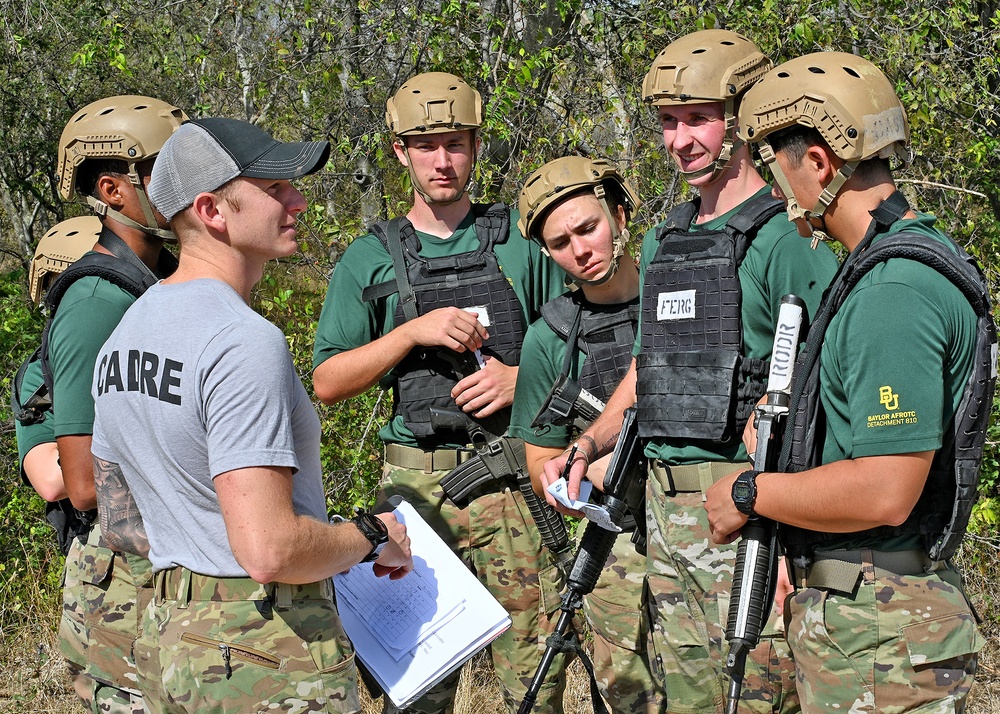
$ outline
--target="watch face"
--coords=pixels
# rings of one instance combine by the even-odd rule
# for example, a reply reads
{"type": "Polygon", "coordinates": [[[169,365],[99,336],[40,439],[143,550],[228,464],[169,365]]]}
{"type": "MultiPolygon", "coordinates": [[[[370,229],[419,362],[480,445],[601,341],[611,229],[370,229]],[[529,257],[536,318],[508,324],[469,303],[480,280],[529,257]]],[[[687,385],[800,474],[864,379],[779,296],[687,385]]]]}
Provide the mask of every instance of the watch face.
{"type": "Polygon", "coordinates": [[[734,483],[732,493],[734,500],[746,501],[752,498],[752,488],[750,484],[738,481],[734,483]]]}

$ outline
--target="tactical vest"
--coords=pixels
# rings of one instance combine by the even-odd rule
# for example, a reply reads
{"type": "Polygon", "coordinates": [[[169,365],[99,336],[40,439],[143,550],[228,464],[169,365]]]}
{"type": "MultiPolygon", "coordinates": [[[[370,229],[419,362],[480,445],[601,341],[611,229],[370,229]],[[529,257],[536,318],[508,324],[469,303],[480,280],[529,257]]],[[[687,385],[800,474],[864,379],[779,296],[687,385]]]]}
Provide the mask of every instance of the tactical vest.
{"type": "Polygon", "coordinates": [[[722,230],[688,230],[698,211],[698,199],[674,208],[657,234],[658,248],[645,273],[639,354],[637,358],[637,406],[640,437],[647,439],[707,440],[721,444],[738,437],[739,427],[747,421],[766,388],[767,360],[751,359],[743,355],[742,292],[737,272],[753,239],[764,224],[783,209],[783,203],[767,194],[746,201],[722,230]]]}
{"type": "MultiPolygon", "coordinates": [[[[366,288],[361,295],[366,303],[398,292],[399,302],[393,318],[396,326],[442,307],[477,308],[485,309],[490,337],[484,342],[481,352],[484,357],[491,356],[510,366],[518,365],[525,328],[517,295],[503,273],[493,249],[509,238],[510,214],[506,206],[498,203],[491,206],[474,205],[476,234],[480,243],[476,250],[452,256],[426,258],[420,255],[420,241],[411,223],[403,217],[375,225],[372,230],[393,259],[394,276],[392,280],[366,288]]],[[[418,439],[434,436],[450,440],[459,439],[470,418],[455,403],[450,392],[459,380],[478,369],[474,355],[441,348],[420,346],[411,351],[396,367],[395,411],[418,439]]],[[[509,420],[509,409],[502,416],[481,421],[481,425],[493,434],[502,434],[509,420]]]]}
{"type": "MultiPolygon", "coordinates": [[[[566,344],[564,359],[557,383],[564,392],[567,386],[577,386],[606,403],[628,370],[631,362],[639,313],[638,301],[612,306],[595,307],[587,304],[581,290],[559,296],[542,306],[541,315],[546,323],[566,344]],[[579,349],[585,356],[578,380],[574,383],[569,377],[570,369],[579,349]]],[[[533,421],[533,427],[548,424],[564,425],[574,423],[576,414],[562,414],[548,408],[552,401],[550,397],[533,421]]]]}
{"type": "MultiPolygon", "coordinates": [[[[806,345],[797,363],[785,441],[778,466],[780,472],[798,472],[821,465],[825,420],[819,397],[819,358],[825,333],[831,319],[863,276],[878,264],[897,257],[924,263],[949,279],[971,303],[977,316],[977,334],[973,366],[951,426],[945,430],[942,446],[935,454],[924,489],[908,519],[900,526],[884,526],[850,534],[823,533],[782,525],[780,531],[783,543],[791,556],[809,558],[817,545],[846,538],[886,538],[920,535],[931,560],[946,560],[954,554],[963,537],[978,493],[979,469],[996,382],[997,337],[986,281],[974,259],[952,241],[951,248],[922,234],[906,232],[890,235],[871,245],[876,231],[872,231],[848,258],[826,296],[810,330],[806,345]]],[[[882,227],[888,226],[909,209],[898,192],[886,204],[895,201],[894,214],[882,218],[882,227]]]]}
{"type": "MultiPolygon", "coordinates": [[[[11,391],[11,406],[14,417],[24,426],[40,423],[51,414],[53,407],[51,395],[53,382],[48,353],[50,328],[62,299],[72,284],[81,278],[93,276],[109,281],[137,298],[158,279],[117,235],[104,228],[97,242],[112,251],[113,255],[95,252],[86,254],[59,275],[47,291],[45,300],[49,311],[49,317],[43,330],[40,344],[20,366],[14,378],[11,391]],[[44,383],[29,396],[22,395],[23,377],[29,365],[36,360],[40,362],[44,383]]],[[[67,498],[58,502],[46,504],[46,518],[55,529],[60,548],[64,554],[68,552],[72,538],[87,535],[96,517],[96,511],[81,512],[75,509],[67,498]]],[[[159,256],[158,271],[164,277],[169,275],[176,269],[177,259],[164,248],[159,256]]]]}

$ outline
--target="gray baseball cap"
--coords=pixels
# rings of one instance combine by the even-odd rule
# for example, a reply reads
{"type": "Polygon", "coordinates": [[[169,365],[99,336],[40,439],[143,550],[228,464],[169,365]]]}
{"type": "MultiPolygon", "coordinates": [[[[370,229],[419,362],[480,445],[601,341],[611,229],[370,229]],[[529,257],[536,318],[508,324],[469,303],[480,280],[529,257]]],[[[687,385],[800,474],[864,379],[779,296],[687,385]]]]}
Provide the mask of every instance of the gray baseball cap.
{"type": "Polygon", "coordinates": [[[237,177],[272,179],[294,179],[317,171],[326,164],[330,151],[328,141],[287,143],[276,141],[267,132],[248,122],[225,118],[208,118],[185,122],[163,145],[155,161],[148,189],[149,198],[158,211],[169,221],[178,213],[188,207],[200,193],[213,191],[237,177]]]}

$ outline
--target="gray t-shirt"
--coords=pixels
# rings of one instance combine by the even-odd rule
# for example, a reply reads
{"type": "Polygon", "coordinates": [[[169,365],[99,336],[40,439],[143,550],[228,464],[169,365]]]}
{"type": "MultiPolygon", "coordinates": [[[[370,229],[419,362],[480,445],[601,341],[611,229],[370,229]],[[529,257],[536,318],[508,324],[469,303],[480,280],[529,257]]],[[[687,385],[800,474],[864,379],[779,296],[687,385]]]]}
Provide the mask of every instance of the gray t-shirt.
{"type": "Polygon", "coordinates": [[[92,451],[99,458],[119,464],[144,519],[154,572],[178,565],[214,577],[247,577],[231,551],[213,480],[216,475],[237,469],[264,466],[293,468],[293,503],[296,514],[327,520],[321,477],[319,418],[296,372],[284,336],[278,328],[250,309],[233,289],[221,281],[204,279],[173,285],[155,284],[129,309],[98,355],[93,390],[96,412],[92,451]]]}

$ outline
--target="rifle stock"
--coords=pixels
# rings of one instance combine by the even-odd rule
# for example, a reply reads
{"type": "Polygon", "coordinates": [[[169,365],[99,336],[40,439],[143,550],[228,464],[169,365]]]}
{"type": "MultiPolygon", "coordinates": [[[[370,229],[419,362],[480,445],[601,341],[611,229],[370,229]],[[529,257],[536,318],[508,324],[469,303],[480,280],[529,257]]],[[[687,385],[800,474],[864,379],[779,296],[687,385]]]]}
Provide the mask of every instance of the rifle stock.
{"type": "MultiPolygon", "coordinates": [[[[730,647],[725,666],[730,676],[730,686],[727,701],[727,714],[735,714],[739,703],[747,656],[757,644],[771,609],[777,580],[778,551],[776,524],[772,521],[757,516],[749,518],[742,530],[736,559],[726,632],[730,647]]],[[[757,445],[754,457],[754,469],[763,472],[774,468],[779,451],[778,445],[787,414],[795,359],[805,308],[804,302],[794,294],[782,297],[776,328],[765,402],[756,408],[757,445]]]]}

